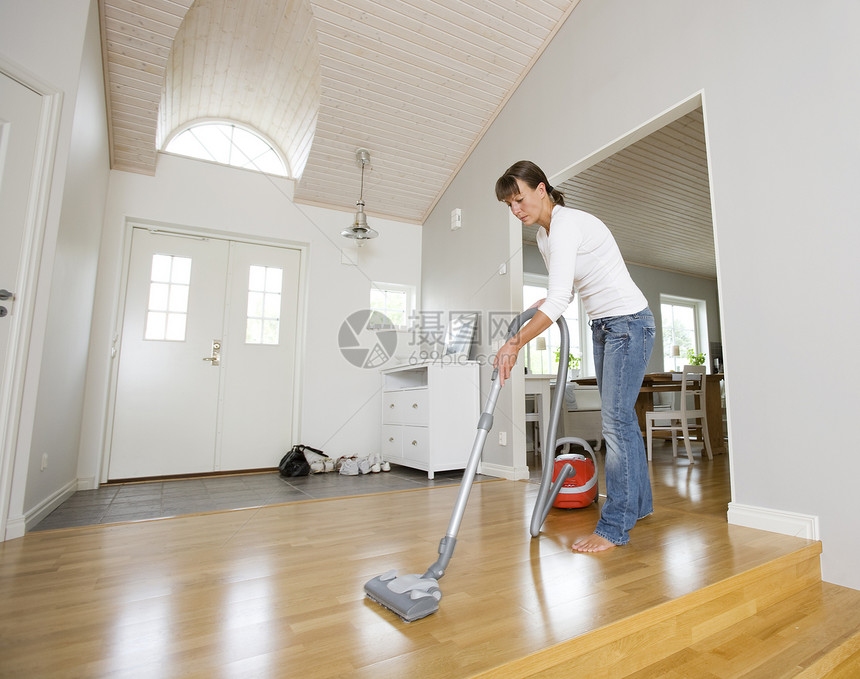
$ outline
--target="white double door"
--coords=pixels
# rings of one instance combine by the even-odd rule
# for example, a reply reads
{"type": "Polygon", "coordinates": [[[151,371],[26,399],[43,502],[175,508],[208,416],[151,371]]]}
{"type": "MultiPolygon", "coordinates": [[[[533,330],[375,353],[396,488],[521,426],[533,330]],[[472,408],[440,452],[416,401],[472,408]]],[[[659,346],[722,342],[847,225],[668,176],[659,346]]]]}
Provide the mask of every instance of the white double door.
{"type": "Polygon", "coordinates": [[[294,249],[207,238],[157,233],[134,227],[123,318],[108,470],[109,480],[275,467],[292,444],[301,252],[294,249]]]}

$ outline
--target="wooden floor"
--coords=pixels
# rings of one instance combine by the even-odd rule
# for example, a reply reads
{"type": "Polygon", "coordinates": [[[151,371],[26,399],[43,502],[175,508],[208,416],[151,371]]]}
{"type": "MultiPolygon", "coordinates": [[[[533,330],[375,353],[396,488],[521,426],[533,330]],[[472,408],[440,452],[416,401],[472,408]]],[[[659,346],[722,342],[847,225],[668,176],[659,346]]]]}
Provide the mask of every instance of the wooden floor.
{"type": "Polygon", "coordinates": [[[860,630],[860,593],[818,583],[818,543],[726,524],[729,480],[726,456],[694,465],[672,460],[670,447],[654,451],[655,514],[638,523],[629,545],[596,556],[572,553],[570,543],[593,528],[599,510],[553,510],[537,540],[527,535],[536,484],[493,480],[474,486],[454,557],[441,585],[444,595],[436,615],[408,624],[363,596],[363,583],[392,567],[403,573],[421,573],[433,562],[457,493],[455,486],[288,504],[135,523],[38,532],[0,544],[0,677],[368,677],[571,676],[633,676],[638,677],[819,676],[852,670],[853,635],[860,630]],[[782,594],[802,597],[802,604],[781,607],[782,594]],[[843,610],[838,617],[822,611],[843,610]]]}

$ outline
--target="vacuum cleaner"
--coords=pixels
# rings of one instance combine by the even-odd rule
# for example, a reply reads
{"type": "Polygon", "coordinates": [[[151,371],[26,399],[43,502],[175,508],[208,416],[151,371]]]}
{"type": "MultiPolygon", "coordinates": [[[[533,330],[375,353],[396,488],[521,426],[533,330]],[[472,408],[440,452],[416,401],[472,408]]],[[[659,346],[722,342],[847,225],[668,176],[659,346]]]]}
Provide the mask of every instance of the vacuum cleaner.
{"type": "MultiPolygon", "coordinates": [[[[452,557],[459,529],[486,439],[493,424],[493,414],[501,388],[497,368],[493,373],[490,392],[477,426],[477,432],[446,534],[441,540],[438,549],[438,558],[423,575],[413,574],[397,576],[395,569],[369,580],[364,587],[367,597],[392,611],[405,621],[411,622],[437,612],[442,595],[438,581],[443,575],[452,557]]],[[[564,401],[564,388],[567,378],[568,362],[560,359],[556,384],[563,387],[555,389],[543,453],[541,482],[531,520],[530,533],[532,537],[537,537],[555,498],[567,479],[575,475],[575,468],[569,463],[564,463],[553,478],[555,447],[570,444],[582,446],[594,458],[593,450],[585,440],[575,437],[567,437],[557,440],[558,425],[564,401]]],[[[510,324],[507,333],[508,340],[538,311],[533,308],[520,313],[510,324]]],[[[561,335],[560,356],[567,356],[569,352],[569,334],[565,319],[561,316],[557,322],[561,335]]]]}

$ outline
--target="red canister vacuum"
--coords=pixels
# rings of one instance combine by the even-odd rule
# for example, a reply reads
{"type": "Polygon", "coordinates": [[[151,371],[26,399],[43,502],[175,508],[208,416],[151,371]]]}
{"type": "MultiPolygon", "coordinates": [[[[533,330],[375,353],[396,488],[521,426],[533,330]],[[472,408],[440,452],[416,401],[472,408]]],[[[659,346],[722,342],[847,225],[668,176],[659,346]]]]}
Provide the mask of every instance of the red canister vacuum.
{"type": "MultiPolygon", "coordinates": [[[[596,460],[589,446],[582,448],[590,457],[577,453],[559,455],[555,458],[553,476],[553,481],[555,481],[565,464],[569,463],[573,468],[575,472],[564,481],[553,503],[554,507],[567,509],[580,508],[588,506],[596,501],[598,493],[596,460]]],[[[560,439],[557,445],[563,445],[565,439],[560,439]]]]}

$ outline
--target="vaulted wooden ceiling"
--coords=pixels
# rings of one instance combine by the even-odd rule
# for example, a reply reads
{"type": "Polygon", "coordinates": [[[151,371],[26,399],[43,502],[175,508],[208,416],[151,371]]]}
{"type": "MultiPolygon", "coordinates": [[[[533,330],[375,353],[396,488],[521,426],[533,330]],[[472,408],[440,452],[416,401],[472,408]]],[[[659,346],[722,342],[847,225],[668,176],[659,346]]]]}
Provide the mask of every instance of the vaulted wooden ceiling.
{"type": "MultiPolygon", "coordinates": [[[[702,108],[698,108],[556,186],[565,195],[565,205],[590,212],[609,225],[626,262],[716,279],[716,267],[706,143],[702,108]]],[[[537,227],[523,227],[523,242],[534,244],[537,227]]]]}
{"type": "MultiPolygon", "coordinates": [[[[99,0],[108,102],[112,168],[152,175],[160,145],[177,127],[196,119],[227,117],[258,130],[280,147],[298,180],[295,201],[353,210],[358,193],[360,174],[354,157],[357,147],[368,148],[372,162],[366,174],[364,196],[369,213],[422,224],[481,137],[580,0],[196,0],[99,0]]],[[[702,115],[698,110],[562,184],[570,205],[594,212],[611,226],[627,261],[710,277],[716,276],[702,115]]],[[[525,242],[535,234],[524,231],[525,242]]]]}
{"type": "MultiPolygon", "coordinates": [[[[279,132],[274,116],[259,110],[277,101],[284,109],[296,107],[295,97],[303,85],[313,98],[312,70],[318,68],[318,108],[312,144],[294,196],[299,201],[354,209],[360,178],[355,159],[356,148],[367,148],[372,156],[364,192],[369,212],[421,223],[477,142],[579,0],[196,0],[100,0],[110,119],[112,163],[114,168],[151,174],[155,171],[157,144],[174,131],[158,127],[160,107],[163,128],[198,118],[216,117],[226,111],[278,142],[290,136],[279,132]],[[299,39],[314,43],[318,65],[303,58],[314,49],[303,52],[280,38],[306,8],[313,16],[313,29],[299,39]],[[291,69],[298,73],[297,85],[281,95],[273,90],[271,79],[283,79],[291,69]],[[279,64],[287,68],[254,68],[254,60],[279,64]],[[173,44],[186,16],[194,20],[193,28],[182,27],[178,45],[173,44]],[[241,107],[224,100],[243,95],[241,107]]],[[[300,108],[297,117],[307,119],[308,111],[300,108]]]]}

